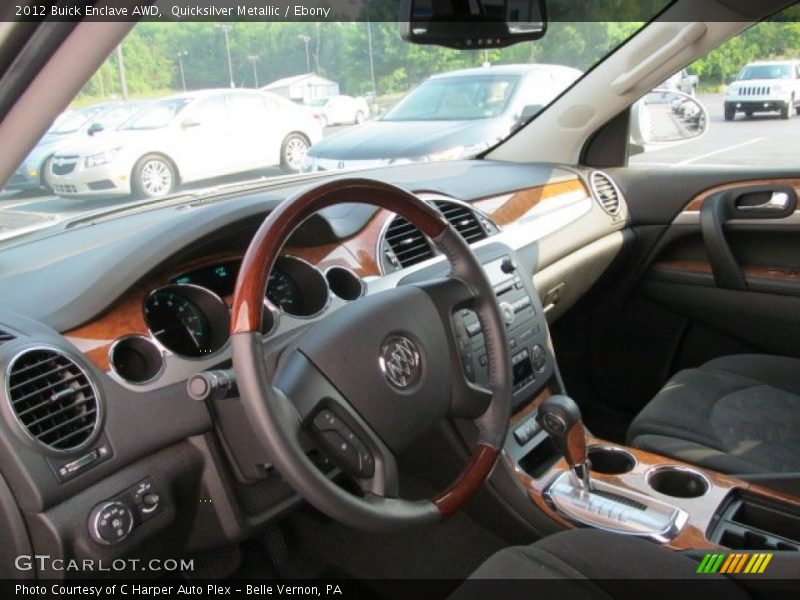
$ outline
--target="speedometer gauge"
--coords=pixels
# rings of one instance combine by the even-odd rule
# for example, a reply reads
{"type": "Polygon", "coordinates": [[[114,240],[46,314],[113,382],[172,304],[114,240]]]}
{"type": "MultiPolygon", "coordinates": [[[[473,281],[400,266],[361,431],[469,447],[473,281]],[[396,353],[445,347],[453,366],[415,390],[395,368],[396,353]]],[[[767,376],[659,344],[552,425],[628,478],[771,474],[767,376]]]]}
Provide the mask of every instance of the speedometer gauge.
{"type": "Polygon", "coordinates": [[[144,305],[144,317],[151,334],[166,348],[176,354],[189,357],[199,357],[216,352],[225,344],[229,322],[228,309],[219,297],[204,288],[191,285],[170,285],[156,290],[149,295],[144,305]]]}

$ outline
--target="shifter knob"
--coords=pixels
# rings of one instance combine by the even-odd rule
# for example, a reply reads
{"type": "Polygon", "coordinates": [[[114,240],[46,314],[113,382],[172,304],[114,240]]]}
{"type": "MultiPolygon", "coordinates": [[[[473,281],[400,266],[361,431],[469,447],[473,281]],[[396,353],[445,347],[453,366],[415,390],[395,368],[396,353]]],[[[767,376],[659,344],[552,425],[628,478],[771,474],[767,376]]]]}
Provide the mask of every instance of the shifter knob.
{"type": "Polygon", "coordinates": [[[579,407],[571,398],[561,395],[553,395],[540,405],[536,418],[541,427],[546,431],[558,449],[564,456],[566,461],[572,469],[580,482],[589,490],[590,485],[589,476],[590,467],[588,461],[585,434],[579,407]]]}

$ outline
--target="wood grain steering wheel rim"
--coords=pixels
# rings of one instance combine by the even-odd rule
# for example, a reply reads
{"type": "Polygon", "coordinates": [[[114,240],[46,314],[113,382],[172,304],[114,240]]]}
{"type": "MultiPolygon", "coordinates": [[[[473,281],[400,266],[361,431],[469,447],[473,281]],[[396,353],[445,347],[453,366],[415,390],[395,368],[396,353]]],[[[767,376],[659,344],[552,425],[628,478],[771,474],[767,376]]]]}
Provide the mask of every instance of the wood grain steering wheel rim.
{"type": "MultiPolygon", "coordinates": [[[[337,179],[298,193],[272,211],[257,232],[246,253],[237,279],[232,306],[231,345],[239,390],[254,432],[265,444],[276,468],[293,487],[320,510],[345,523],[370,530],[386,530],[435,521],[452,515],[479,489],[495,465],[507,431],[510,408],[510,360],[508,356],[504,322],[497,307],[492,287],[470,247],[437,210],[407,191],[385,183],[367,179],[337,179]],[[431,499],[415,502],[368,493],[362,498],[346,492],[351,501],[341,495],[342,490],[311,465],[300,445],[295,443],[299,428],[308,425],[307,414],[297,407],[266,373],[261,333],[263,306],[269,274],[288,238],[302,222],[316,212],[340,203],[365,203],[383,208],[402,216],[419,228],[450,261],[452,271],[447,279],[424,290],[431,295],[433,289],[458,289],[458,294],[468,298],[472,309],[477,313],[485,333],[490,380],[485,410],[474,419],[478,430],[478,440],[463,471],[448,488],[431,499]]],[[[347,305],[321,321],[337,319],[340,312],[351,308],[347,305]]],[[[358,307],[353,307],[347,317],[358,319],[358,307]]],[[[414,298],[425,295],[416,288],[412,294],[414,298]]],[[[369,302],[366,297],[351,303],[369,302]]]]}

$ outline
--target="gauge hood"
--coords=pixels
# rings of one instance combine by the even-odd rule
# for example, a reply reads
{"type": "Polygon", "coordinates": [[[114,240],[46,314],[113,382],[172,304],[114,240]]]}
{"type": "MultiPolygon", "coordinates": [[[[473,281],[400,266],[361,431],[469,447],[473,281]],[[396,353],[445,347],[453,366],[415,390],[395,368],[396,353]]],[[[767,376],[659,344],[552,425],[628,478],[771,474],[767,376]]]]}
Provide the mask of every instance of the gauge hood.
{"type": "Polygon", "coordinates": [[[351,128],[331,136],[314,145],[309,152],[311,156],[324,159],[349,160],[392,160],[425,156],[432,153],[445,151],[457,146],[470,147],[483,143],[492,144],[510,133],[511,125],[508,119],[503,117],[461,121],[375,121],[351,128]]]}

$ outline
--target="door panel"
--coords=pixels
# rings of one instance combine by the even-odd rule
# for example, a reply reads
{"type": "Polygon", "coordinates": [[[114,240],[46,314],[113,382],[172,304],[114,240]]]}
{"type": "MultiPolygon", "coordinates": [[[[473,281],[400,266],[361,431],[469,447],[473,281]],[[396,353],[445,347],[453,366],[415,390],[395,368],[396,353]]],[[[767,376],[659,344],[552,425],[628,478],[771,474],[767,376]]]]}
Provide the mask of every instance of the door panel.
{"type": "Polygon", "coordinates": [[[730,191],[733,201],[757,205],[770,199],[772,189],[800,192],[800,177],[783,172],[777,178],[757,173],[743,181],[741,172],[727,171],[628,168],[611,170],[629,205],[635,240],[626,250],[626,256],[605,284],[553,330],[557,354],[560,346],[572,345],[568,353],[584,357],[572,366],[559,364],[570,392],[583,401],[613,408],[632,417],[658,392],[669,377],[679,369],[698,366],[710,359],[728,354],[763,353],[800,357],[800,212],[794,208],[772,218],[755,218],[755,211],[720,223],[720,230],[744,285],[738,290],[715,277],[714,251],[709,252],[709,235],[702,232],[701,213],[706,200],[730,191]],[[576,349],[574,326],[580,321],[585,349],[576,349]]]}

